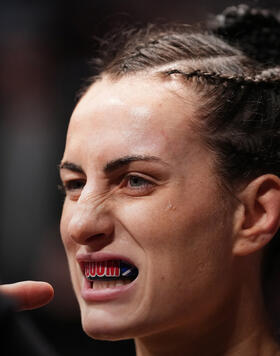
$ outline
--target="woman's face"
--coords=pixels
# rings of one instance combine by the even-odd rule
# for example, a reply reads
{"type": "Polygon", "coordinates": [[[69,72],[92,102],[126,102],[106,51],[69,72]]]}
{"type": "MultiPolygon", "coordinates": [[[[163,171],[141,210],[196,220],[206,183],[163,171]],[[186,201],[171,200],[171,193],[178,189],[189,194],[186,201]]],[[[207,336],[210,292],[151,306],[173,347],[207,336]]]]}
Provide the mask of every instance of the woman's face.
{"type": "Polygon", "coordinates": [[[231,214],[226,214],[225,203],[218,185],[213,164],[213,155],[207,150],[189,123],[197,117],[198,99],[191,90],[183,86],[175,79],[165,80],[157,79],[138,74],[115,81],[105,78],[95,83],[80,100],[71,118],[64,155],[61,166],[61,177],[67,192],[61,220],[61,232],[69,263],[73,285],[81,310],[83,329],[92,337],[104,339],[118,339],[143,336],[178,327],[193,327],[197,323],[207,323],[220,307],[229,292],[232,278],[232,223],[231,214]],[[85,278],[85,263],[101,268],[108,260],[116,263],[120,260],[137,267],[138,277],[125,283],[123,278],[117,282],[109,280],[90,282],[85,278]]]}

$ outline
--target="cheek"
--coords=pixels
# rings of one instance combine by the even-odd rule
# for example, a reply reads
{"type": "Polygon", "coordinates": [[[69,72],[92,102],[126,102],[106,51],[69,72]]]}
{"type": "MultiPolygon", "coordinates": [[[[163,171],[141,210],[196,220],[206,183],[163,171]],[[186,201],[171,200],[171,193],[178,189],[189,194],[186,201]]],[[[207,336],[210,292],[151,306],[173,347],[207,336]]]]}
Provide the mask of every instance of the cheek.
{"type": "Polygon", "coordinates": [[[215,200],[203,192],[199,194],[177,195],[171,193],[172,199],[167,197],[158,199],[143,199],[131,202],[128,206],[119,206],[118,213],[124,227],[142,248],[145,254],[145,264],[141,266],[145,293],[141,302],[144,306],[152,326],[154,322],[170,323],[170,320],[178,321],[187,317],[192,318],[194,310],[199,310],[203,316],[215,309],[224,298],[230,289],[231,261],[230,263],[231,249],[228,237],[231,233],[231,224],[225,217],[222,207],[217,204],[217,195],[215,200]]]}
{"type": "Polygon", "coordinates": [[[212,240],[216,232],[219,232],[225,225],[223,209],[218,207],[218,202],[204,195],[203,197],[196,195],[194,200],[190,194],[178,194],[170,193],[165,196],[155,197],[151,196],[131,201],[127,204],[118,204],[115,213],[132,236],[138,239],[139,244],[144,248],[146,246],[154,246],[158,249],[165,248],[166,245],[171,244],[174,250],[177,244],[182,244],[189,247],[208,242],[207,236],[212,236],[212,240]]]}
{"type": "Polygon", "coordinates": [[[231,240],[229,235],[232,233],[230,219],[226,219],[223,206],[218,204],[217,195],[214,196],[202,190],[193,195],[189,194],[170,194],[172,199],[167,196],[157,199],[152,197],[131,202],[129,205],[119,206],[118,212],[119,218],[129,233],[138,243],[145,252],[149,264],[147,273],[154,274],[159,278],[170,279],[171,283],[183,284],[187,276],[189,283],[208,278],[223,278],[226,266],[230,264],[231,248],[231,240]]]}
{"type": "Polygon", "coordinates": [[[67,202],[65,202],[63,206],[63,208],[60,223],[60,232],[62,240],[66,252],[68,256],[68,254],[74,246],[74,242],[70,236],[69,235],[68,227],[72,214],[71,215],[71,210],[67,202]]]}
{"type": "Polygon", "coordinates": [[[77,250],[77,245],[71,237],[70,237],[68,228],[71,217],[72,216],[71,207],[68,206],[67,202],[65,202],[63,208],[60,224],[60,232],[62,240],[66,254],[68,262],[69,269],[70,275],[72,282],[73,287],[75,291],[76,295],[78,295],[79,285],[79,280],[80,276],[78,271],[76,262],[75,257],[77,250]]]}

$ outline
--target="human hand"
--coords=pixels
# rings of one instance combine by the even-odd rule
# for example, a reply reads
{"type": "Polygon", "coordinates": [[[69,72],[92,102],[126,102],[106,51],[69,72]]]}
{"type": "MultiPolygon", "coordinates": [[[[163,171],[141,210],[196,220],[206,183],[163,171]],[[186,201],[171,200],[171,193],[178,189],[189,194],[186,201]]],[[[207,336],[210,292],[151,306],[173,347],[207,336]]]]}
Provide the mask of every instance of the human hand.
{"type": "Polygon", "coordinates": [[[23,282],[19,282],[11,284],[0,285],[0,293],[9,297],[13,298],[17,303],[17,310],[20,311],[34,309],[38,308],[47,304],[51,301],[54,295],[54,291],[52,286],[48,283],[45,282],[25,281],[23,282]]]}

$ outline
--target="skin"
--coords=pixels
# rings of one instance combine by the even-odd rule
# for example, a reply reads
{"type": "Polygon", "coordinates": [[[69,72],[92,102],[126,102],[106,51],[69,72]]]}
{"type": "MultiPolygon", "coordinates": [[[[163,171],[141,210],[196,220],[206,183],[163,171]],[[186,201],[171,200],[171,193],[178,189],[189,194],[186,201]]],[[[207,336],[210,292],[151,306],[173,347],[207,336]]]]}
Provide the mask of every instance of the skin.
{"type": "MultiPolygon", "coordinates": [[[[215,170],[215,155],[208,151],[198,135],[192,128],[192,120],[197,120],[198,97],[176,79],[163,80],[144,73],[126,77],[115,81],[105,77],[93,84],[77,105],[70,120],[65,150],[61,165],[61,179],[67,191],[61,221],[61,233],[69,264],[74,290],[80,305],[83,329],[93,338],[112,340],[135,338],[137,355],[209,355],[209,350],[213,351],[210,355],[275,355],[277,348],[269,334],[265,317],[259,282],[260,249],[268,242],[279,225],[274,224],[264,235],[263,230],[256,230],[255,226],[263,216],[251,201],[267,206],[273,211],[280,210],[280,201],[269,205],[272,195],[259,197],[259,188],[264,182],[273,181],[277,191],[280,184],[274,177],[268,177],[241,191],[237,200],[223,194],[215,170]],[[76,260],[77,252],[97,252],[122,253],[130,258],[139,269],[139,275],[131,291],[111,301],[86,302],[80,294],[84,277],[76,260]],[[136,160],[112,172],[103,172],[107,163],[122,157],[148,155],[158,159],[153,161],[136,160]],[[70,163],[80,170],[71,168],[70,163]],[[256,340],[260,341],[256,350],[256,340]]],[[[278,219],[275,212],[273,219],[278,219]]]]}
{"type": "Polygon", "coordinates": [[[11,284],[1,285],[0,288],[0,292],[11,298],[15,300],[17,310],[20,311],[35,309],[43,306],[49,303],[53,299],[54,293],[53,287],[49,283],[37,281],[25,281],[11,284]]]}

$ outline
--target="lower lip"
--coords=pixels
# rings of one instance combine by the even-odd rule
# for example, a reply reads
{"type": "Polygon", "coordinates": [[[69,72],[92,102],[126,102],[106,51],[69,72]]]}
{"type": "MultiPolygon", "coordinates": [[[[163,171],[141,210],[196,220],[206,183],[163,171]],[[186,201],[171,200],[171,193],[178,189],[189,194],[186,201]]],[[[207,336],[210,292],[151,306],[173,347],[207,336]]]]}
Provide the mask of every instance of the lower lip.
{"type": "Polygon", "coordinates": [[[113,300],[119,298],[128,293],[132,290],[135,285],[137,278],[130,283],[125,285],[115,287],[111,288],[98,289],[96,290],[91,288],[91,283],[87,280],[84,277],[81,291],[81,295],[83,299],[87,302],[101,302],[113,300]]]}

